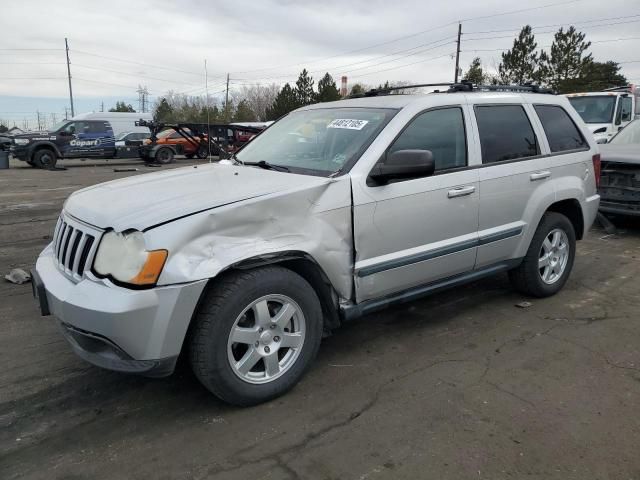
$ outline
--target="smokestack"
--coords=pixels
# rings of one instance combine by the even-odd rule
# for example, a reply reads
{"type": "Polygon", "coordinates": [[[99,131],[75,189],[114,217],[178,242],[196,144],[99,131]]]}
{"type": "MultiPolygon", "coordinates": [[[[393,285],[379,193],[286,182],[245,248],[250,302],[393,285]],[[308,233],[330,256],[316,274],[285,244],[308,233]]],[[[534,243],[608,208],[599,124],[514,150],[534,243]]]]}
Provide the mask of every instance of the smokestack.
{"type": "Polygon", "coordinates": [[[347,95],[347,76],[342,76],[341,79],[341,86],[340,93],[342,97],[346,97],[347,95]]]}

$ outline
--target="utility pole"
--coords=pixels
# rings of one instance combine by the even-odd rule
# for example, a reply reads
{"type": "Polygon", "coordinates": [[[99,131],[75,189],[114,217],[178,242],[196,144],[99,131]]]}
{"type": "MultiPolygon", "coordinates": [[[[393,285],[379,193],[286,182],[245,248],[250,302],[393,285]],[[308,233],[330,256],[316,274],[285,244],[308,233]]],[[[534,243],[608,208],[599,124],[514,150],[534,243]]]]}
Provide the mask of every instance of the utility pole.
{"type": "Polygon", "coordinates": [[[41,112],[37,111],[37,119],[38,131],[40,131],[42,130],[41,126],[40,113],[41,112]]]}
{"type": "Polygon", "coordinates": [[[227,74],[226,85],[225,106],[225,121],[229,121],[229,115],[230,111],[229,106],[229,73],[227,74]]]}
{"type": "Polygon", "coordinates": [[[461,43],[462,27],[460,22],[458,26],[457,42],[456,59],[455,70],[454,83],[458,83],[459,71],[459,65],[460,49],[461,43]]]}
{"type": "Polygon", "coordinates": [[[104,112],[104,103],[102,100],[101,105],[101,110],[99,111],[104,112]]]}
{"type": "Polygon", "coordinates": [[[65,120],[69,118],[68,113],[68,107],[65,106],[64,108],[65,112],[65,116],[64,118],[65,120]]]}
{"type": "Polygon", "coordinates": [[[65,45],[67,65],[68,75],[69,94],[70,98],[71,116],[75,116],[74,110],[74,106],[72,90],[72,86],[70,68],[69,49],[68,44],[68,40],[69,39],[65,38],[65,45]]]}
{"type": "Polygon", "coordinates": [[[211,162],[211,145],[210,122],[210,110],[209,99],[208,82],[208,78],[207,61],[205,58],[204,61],[205,85],[206,99],[207,123],[207,136],[208,154],[208,158],[210,164],[211,162]]]}

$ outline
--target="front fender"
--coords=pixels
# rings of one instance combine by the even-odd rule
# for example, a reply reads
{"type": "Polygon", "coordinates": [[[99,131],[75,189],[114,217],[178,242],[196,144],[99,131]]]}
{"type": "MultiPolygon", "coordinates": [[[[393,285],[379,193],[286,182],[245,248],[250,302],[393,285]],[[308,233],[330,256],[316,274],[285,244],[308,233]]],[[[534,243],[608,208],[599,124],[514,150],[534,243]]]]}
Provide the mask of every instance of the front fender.
{"type": "Polygon", "coordinates": [[[31,159],[35,151],[41,147],[45,147],[54,150],[58,158],[62,158],[63,156],[61,152],[57,146],[53,143],[48,141],[38,141],[28,146],[28,158],[31,159]]]}
{"type": "Polygon", "coordinates": [[[346,299],[352,296],[353,249],[351,211],[350,178],[344,177],[336,179],[329,179],[323,184],[292,191],[281,192],[235,203],[185,217],[151,229],[145,232],[145,240],[149,249],[169,249],[169,257],[159,280],[159,286],[214,278],[223,271],[256,258],[278,257],[293,251],[308,256],[323,270],[339,296],[346,299]]]}

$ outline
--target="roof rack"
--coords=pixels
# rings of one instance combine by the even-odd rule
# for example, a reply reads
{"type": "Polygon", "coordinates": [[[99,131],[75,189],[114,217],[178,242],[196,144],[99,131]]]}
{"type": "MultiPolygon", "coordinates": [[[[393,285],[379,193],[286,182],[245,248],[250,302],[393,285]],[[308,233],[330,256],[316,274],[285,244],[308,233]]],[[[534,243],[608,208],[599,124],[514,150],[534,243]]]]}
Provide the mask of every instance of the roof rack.
{"type": "Polygon", "coordinates": [[[603,91],[629,91],[629,93],[632,89],[632,86],[630,85],[623,85],[625,86],[620,86],[607,88],[602,90],[603,91]]]}
{"type": "Polygon", "coordinates": [[[458,83],[440,83],[418,84],[409,85],[376,89],[372,89],[360,94],[350,95],[349,98],[354,98],[369,97],[383,95],[389,95],[391,92],[411,88],[436,87],[440,86],[447,87],[449,89],[442,91],[437,90],[432,93],[478,92],[486,91],[507,92],[520,92],[550,94],[556,93],[551,89],[532,84],[516,85],[476,85],[470,82],[464,80],[458,83]]]}

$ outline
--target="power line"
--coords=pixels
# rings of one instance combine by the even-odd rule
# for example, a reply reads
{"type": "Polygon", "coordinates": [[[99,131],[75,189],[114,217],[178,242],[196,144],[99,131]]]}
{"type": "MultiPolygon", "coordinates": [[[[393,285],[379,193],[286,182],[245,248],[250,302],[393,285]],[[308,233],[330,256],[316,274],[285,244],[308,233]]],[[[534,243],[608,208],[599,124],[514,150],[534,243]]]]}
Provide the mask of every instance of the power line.
{"type": "MultiPolygon", "coordinates": [[[[591,41],[592,44],[597,43],[607,43],[620,41],[635,40],[640,40],[640,37],[625,37],[627,38],[607,39],[591,41]]],[[[512,46],[508,46],[503,48],[487,49],[476,49],[462,50],[462,52],[481,52],[502,51],[509,50],[512,46]]],[[[552,45],[542,45],[541,48],[550,48],[552,45]]]]}
{"type": "Polygon", "coordinates": [[[176,81],[155,77],[151,77],[149,76],[109,69],[107,68],[91,66],[82,64],[74,63],[74,67],[78,67],[88,69],[113,73],[140,78],[162,81],[170,83],[174,83],[184,85],[194,85],[196,84],[176,81]]]}
{"type": "MultiPolygon", "coordinates": [[[[434,27],[387,41],[365,47],[344,52],[317,60],[302,62],[276,67],[267,67],[258,69],[234,72],[238,74],[250,73],[268,70],[279,69],[302,65],[306,65],[318,63],[338,57],[347,55],[394,43],[438,30],[454,25],[456,25],[460,22],[454,21],[434,27]]],[[[498,13],[491,15],[480,16],[467,18],[460,21],[465,22],[498,16],[502,16],[547,8],[580,2],[585,0],[571,0],[567,1],[555,3],[498,13]]]]}
{"type": "MultiPolygon", "coordinates": [[[[532,26],[532,29],[545,28],[564,26],[568,24],[573,25],[577,25],[585,23],[594,23],[605,22],[611,20],[628,19],[633,18],[640,17],[640,15],[626,15],[624,16],[603,18],[591,20],[579,21],[567,22],[560,24],[553,24],[538,26],[532,26]]],[[[479,31],[475,31],[467,32],[467,34],[477,34],[494,33],[513,32],[517,30],[515,26],[514,28],[498,30],[479,31]]]]}

